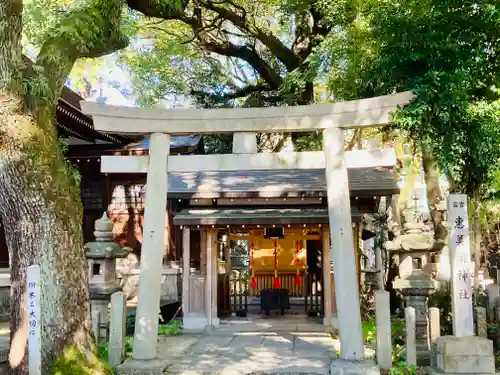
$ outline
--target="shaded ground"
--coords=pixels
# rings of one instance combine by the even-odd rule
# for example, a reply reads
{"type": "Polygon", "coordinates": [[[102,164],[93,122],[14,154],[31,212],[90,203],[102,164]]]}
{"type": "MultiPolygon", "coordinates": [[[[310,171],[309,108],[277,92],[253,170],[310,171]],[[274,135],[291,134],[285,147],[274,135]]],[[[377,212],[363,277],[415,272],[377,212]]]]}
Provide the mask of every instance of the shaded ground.
{"type": "MultiPolygon", "coordinates": [[[[295,316],[265,318],[255,318],[223,320],[219,328],[199,334],[182,334],[175,336],[159,335],[158,355],[168,362],[168,374],[230,374],[273,373],[302,373],[324,375],[328,374],[328,364],[337,357],[340,344],[318,321],[310,318],[295,316]]],[[[0,358],[7,360],[8,348],[8,323],[0,324],[0,358]]],[[[367,348],[365,353],[369,358],[374,353],[367,348]]]]}
{"type": "Polygon", "coordinates": [[[163,337],[160,344],[159,354],[169,362],[168,374],[203,374],[207,373],[228,374],[249,374],[255,372],[278,373],[291,373],[328,374],[328,366],[332,359],[336,358],[336,352],[338,348],[338,342],[318,323],[302,317],[285,317],[287,318],[253,319],[246,319],[222,321],[219,328],[201,335],[191,335],[187,334],[174,337],[163,337]],[[182,351],[177,349],[180,345],[184,347],[182,351]]]}

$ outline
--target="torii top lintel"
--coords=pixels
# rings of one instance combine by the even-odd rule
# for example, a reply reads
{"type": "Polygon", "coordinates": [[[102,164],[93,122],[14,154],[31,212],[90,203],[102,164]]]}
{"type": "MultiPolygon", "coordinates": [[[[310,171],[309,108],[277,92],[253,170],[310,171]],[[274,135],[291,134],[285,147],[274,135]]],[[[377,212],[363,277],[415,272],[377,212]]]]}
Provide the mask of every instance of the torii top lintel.
{"type": "Polygon", "coordinates": [[[209,109],[173,109],[139,108],[115,106],[82,101],[81,105],[84,113],[93,117],[94,125],[97,130],[109,133],[139,134],[164,133],[179,135],[210,133],[224,133],[247,132],[263,133],[286,132],[304,132],[335,127],[342,128],[351,128],[384,125],[389,123],[391,114],[400,106],[407,105],[413,98],[412,92],[403,92],[395,94],[365,99],[327,104],[317,104],[300,106],[253,108],[209,109]]]}

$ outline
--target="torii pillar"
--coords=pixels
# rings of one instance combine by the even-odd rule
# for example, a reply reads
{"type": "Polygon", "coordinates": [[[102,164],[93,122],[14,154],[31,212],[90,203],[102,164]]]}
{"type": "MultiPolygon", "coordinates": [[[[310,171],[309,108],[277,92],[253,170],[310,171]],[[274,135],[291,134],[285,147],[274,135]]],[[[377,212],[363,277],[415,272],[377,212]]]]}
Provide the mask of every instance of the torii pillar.
{"type": "MultiPolygon", "coordinates": [[[[200,110],[202,109],[172,110],[116,107],[82,101],[82,110],[93,117],[96,130],[114,133],[140,133],[151,134],[150,151],[145,169],[145,157],[140,156],[118,157],[124,159],[115,165],[114,173],[147,173],[144,236],[133,357],[121,367],[128,367],[129,372],[118,370],[117,374],[163,374],[163,363],[156,358],[157,333],[160,292],[160,280],[163,251],[168,172],[195,172],[221,170],[257,170],[262,169],[325,168],[327,187],[329,222],[336,291],[336,301],[341,343],[341,359],[333,361],[330,367],[330,374],[379,374],[380,370],[372,363],[363,361],[364,357],[355,255],[352,239],[351,215],[347,173],[344,151],[343,129],[389,124],[391,113],[399,106],[407,103],[414,97],[410,91],[380,97],[343,102],[294,107],[278,107],[200,110]],[[315,130],[324,130],[324,153],[290,153],[286,156],[273,154],[255,154],[253,134],[261,132],[274,133],[303,132],[315,130]],[[170,136],[162,133],[174,134],[235,133],[235,151],[246,150],[250,154],[168,156],[170,136]]],[[[359,151],[350,167],[359,168],[366,165],[366,158],[371,152],[359,151]]],[[[381,160],[367,160],[372,167],[387,165],[381,160]]]]}
{"type": "Polygon", "coordinates": [[[325,171],[326,179],[330,237],[331,237],[331,254],[334,265],[334,276],[336,297],[337,315],[339,323],[339,333],[341,345],[340,350],[340,359],[330,364],[330,375],[343,375],[352,373],[373,375],[380,374],[380,369],[373,362],[364,360],[364,345],[363,341],[355,253],[353,243],[353,239],[347,169],[345,165],[344,150],[344,134],[341,128],[331,127],[325,129],[323,133],[323,141],[325,157],[325,171]]]}
{"type": "Polygon", "coordinates": [[[166,367],[166,362],[157,357],[158,325],[160,309],[161,287],[161,276],[163,262],[166,219],[166,211],[168,187],[167,161],[170,148],[170,135],[162,133],[153,133],[150,138],[147,182],[145,199],[143,245],[141,254],[138,297],[136,313],[134,338],[132,358],[117,368],[117,375],[130,374],[143,366],[152,375],[163,375],[166,367]]]}

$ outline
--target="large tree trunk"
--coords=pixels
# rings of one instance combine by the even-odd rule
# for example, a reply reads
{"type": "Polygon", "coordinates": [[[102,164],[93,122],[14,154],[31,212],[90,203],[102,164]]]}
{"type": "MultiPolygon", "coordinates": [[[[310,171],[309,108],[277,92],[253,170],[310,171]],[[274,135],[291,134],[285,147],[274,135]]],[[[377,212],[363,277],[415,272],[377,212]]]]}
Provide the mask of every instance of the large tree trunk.
{"type": "Polygon", "coordinates": [[[437,163],[431,153],[423,145],[422,150],[422,161],[427,191],[427,195],[428,205],[434,229],[434,238],[438,247],[442,248],[446,242],[447,230],[444,224],[445,219],[444,216],[444,212],[438,209],[439,203],[443,200],[441,189],[439,182],[439,175],[437,163]]]}
{"type": "Polygon", "coordinates": [[[26,308],[25,283],[26,269],[29,265],[38,264],[41,270],[40,317],[42,340],[42,374],[50,374],[54,360],[60,360],[65,350],[74,349],[81,353],[88,353],[90,362],[82,356],[81,366],[99,365],[97,357],[90,355],[96,353],[91,336],[89,299],[87,284],[87,266],[83,250],[81,227],[81,206],[77,187],[70,179],[69,173],[59,173],[66,168],[61,152],[57,148],[56,130],[52,130],[51,142],[47,140],[41,145],[59,153],[54,155],[54,162],[45,164],[29,152],[43,152],[33,143],[44,140],[34,134],[40,134],[36,121],[23,112],[23,102],[14,96],[3,94],[0,98],[0,128],[3,133],[0,154],[0,212],[5,228],[11,263],[11,348],[9,359],[13,374],[27,374],[27,366],[25,353],[28,334],[28,320],[26,308]],[[18,133],[15,128],[23,129],[18,133]]]}
{"type": "Polygon", "coordinates": [[[9,359],[13,374],[28,374],[26,355],[28,331],[26,304],[26,267],[37,263],[41,269],[40,291],[42,374],[53,374],[53,366],[58,366],[61,374],[79,373],[100,374],[105,370],[96,356],[97,352],[90,328],[90,311],[87,276],[87,265],[82,242],[82,210],[77,179],[62,156],[55,124],[55,108],[65,80],[77,58],[98,56],[125,47],[125,39],[117,32],[123,3],[121,0],[89,1],[89,5],[69,14],[48,36],[37,61],[38,69],[27,68],[21,65],[22,58],[20,42],[22,28],[21,24],[22,0],[0,1],[0,215],[5,228],[11,263],[11,347],[9,359]]]}

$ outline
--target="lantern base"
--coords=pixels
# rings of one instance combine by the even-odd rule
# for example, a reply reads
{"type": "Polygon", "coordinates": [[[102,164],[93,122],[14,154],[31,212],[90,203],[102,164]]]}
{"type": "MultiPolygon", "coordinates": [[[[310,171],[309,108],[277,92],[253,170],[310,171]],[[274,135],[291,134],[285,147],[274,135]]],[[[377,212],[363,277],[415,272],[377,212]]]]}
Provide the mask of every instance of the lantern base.
{"type": "Polygon", "coordinates": [[[341,359],[333,360],[329,367],[329,373],[333,375],[380,375],[380,369],[374,362],[369,360],[355,361],[350,361],[341,359]]]}
{"type": "Polygon", "coordinates": [[[183,330],[192,332],[195,331],[195,332],[200,331],[204,331],[208,325],[207,317],[204,314],[200,313],[187,313],[183,318],[183,330]]]}

